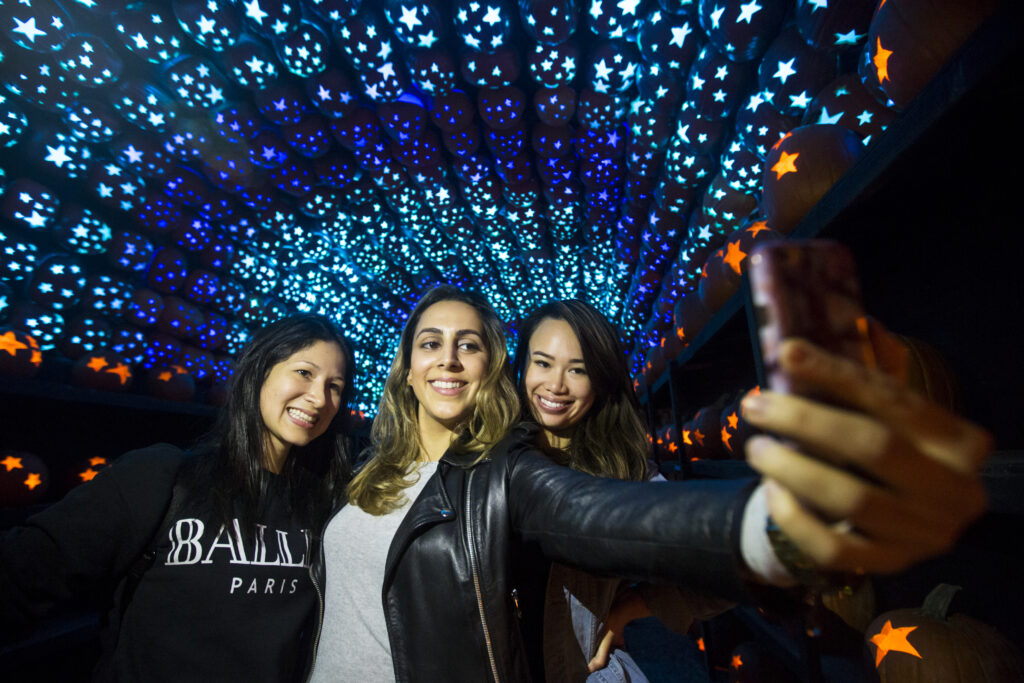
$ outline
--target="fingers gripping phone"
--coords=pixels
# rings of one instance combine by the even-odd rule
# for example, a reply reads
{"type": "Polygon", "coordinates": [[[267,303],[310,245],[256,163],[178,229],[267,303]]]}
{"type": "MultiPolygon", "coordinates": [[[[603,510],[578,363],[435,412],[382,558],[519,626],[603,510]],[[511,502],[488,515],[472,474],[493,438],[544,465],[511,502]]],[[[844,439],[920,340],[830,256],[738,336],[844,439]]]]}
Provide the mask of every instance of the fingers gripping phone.
{"type": "Polygon", "coordinates": [[[876,366],[868,332],[868,322],[862,306],[860,286],[852,253],[843,245],[832,240],[775,241],[761,246],[751,254],[748,269],[764,379],[772,391],[814,397],[813,392],[785,373],[778,363],[779,349],[783,339],[799,336],[828,351],[857,361],[869,367],[876,366]]]}

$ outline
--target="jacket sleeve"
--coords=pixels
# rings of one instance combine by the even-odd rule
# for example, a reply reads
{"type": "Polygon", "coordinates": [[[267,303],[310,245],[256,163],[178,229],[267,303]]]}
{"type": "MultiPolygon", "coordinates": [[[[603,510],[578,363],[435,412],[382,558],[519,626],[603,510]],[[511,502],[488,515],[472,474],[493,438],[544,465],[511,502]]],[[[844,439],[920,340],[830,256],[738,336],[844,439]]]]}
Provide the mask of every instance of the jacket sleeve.
{"type": "Polygon", "coordinates": [[[59,604],[72,598],[95,597],[100,591],[109,590],[143,551],[155,532],[170,498],[182,452],[174,446],[161,444],[125,454],[92,480],[70,491],[63,499],[0,536],[0,615],[0,641],[5,642],[25,634],[33,624],[59,604]]]}
{"type": "Polygon", "coordinates": [[[754,487],[754,480],[731,480],[668,482],[631,482],[590,476],[555,464],[521,440],[503,444],[504,473],[508,478],[508,498],[512,524],[524,537],[538,543],[543,553],[551,559],[592,573],[645,581],[666,581],[687,586],[691,590],[730,600],[749,602],[757,599],[749,591],[739,553],[740,523],[746,501],[754,487]]]}

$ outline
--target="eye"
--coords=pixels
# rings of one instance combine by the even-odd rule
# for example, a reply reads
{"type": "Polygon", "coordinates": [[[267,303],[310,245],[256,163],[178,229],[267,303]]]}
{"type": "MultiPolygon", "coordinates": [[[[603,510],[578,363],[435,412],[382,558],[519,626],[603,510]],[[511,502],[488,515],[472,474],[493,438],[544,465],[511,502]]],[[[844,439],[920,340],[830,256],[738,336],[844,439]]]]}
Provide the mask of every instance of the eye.
{"type": "Polygon", "coordinates": [[[343,385],[336,383],[330,385],[331,391],[336,394],[339,395],[343,392],[343,385]]]}
{"type": "Polygon", "coordinates": [[[438,348],[441,345],[435,340],[426,340],[420,343],[420,348],[431,350],[438,348]]]}
{"type": "Polygon", "coordinates": [[[477,342],[473,341],[464,341],[460,343],[460,348],[467,351],[479,351],[481,348],[477,342]]]}
{"type": "Polygon", "coordinates": [[[544,360],[540,359],[535,359],[533,362],[534,365],[543,368],[548,368],[549,366],[548,362],[544,360]]]}
{"type": "Polygon", "coordinates": [[[312,377],[312,373],[308,369],[300,368],[295,371],[301,376],[308,379],[312,377]]]}
{"type": "Polygon", "coordinates": [[[575,367],[570,370],[573,373],[580,375],[585,376],[588,374],[585,368],[581,367],[575,367]]]}

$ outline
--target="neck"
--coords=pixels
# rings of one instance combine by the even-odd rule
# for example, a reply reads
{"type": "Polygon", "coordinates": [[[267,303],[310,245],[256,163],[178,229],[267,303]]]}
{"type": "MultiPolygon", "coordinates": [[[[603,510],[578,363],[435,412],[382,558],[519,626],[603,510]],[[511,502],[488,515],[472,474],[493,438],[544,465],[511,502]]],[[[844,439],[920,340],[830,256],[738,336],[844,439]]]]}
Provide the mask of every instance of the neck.
{"type": "Polygon", "coordinates": [[[272,443],[268,443],[265,449],[262,464],[263,468],[278,475],[282,470],[289,454],[289,449],[274,448],[272,443]]]}
{"type": "Polygon", "coordinates": [[[552,449],[560,451],[567,451],[571,442],[571,436],[556,433],[546,428],[542,428],[538,435],[539,445],[552,449]]]}
{"type": "Polygon", "coordinates": [[[444,424],[428,419],[424,420],[422,416],[419,422],[419,439],[421,450],[419,460],[430,462],[439,460],[454,441],[455,435],[454,429],[444,424]]]}

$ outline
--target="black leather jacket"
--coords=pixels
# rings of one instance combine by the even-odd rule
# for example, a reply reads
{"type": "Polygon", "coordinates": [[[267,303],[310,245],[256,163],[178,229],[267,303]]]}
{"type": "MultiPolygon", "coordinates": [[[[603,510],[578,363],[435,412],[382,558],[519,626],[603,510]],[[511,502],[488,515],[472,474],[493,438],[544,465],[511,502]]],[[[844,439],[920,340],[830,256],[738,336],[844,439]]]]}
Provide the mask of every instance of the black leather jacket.
{"type": "MultiPolygon", "coordinates": [[[[747,598],[738,557],[739,526],[751,481],[635,483],[589,476],[553,463],[533,447],[534,428],[521,424],[475,465],[474,457],[445,453],[436,472],[409,509],[393,539],[387,557],[382,597],[397,681],[530,681],[518,614],[517,577],[513,575],[512,561],[519,543],[535,543],[546,557],[594,573],[647,581],[668,580],[729,599],[747,598]]],[[[322,586],[323,572],[322,561],[314,564],[314,581],[322,586]]]]}

